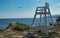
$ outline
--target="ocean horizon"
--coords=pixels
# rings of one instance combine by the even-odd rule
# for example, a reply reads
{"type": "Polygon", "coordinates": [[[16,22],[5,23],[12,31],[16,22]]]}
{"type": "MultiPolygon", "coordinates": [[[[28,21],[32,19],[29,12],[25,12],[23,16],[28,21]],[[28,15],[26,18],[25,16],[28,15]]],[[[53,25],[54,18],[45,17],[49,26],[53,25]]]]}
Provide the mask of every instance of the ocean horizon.
{"type": "MultiPolygon", "coordinates": [[[[25,23],[23,24],[31,25],[33,20],[33,18],[7,18],[5,19],[0,19],[0,29],[2,29],[6,28],[9,24],[9,23],[14,22],[25,23]]],[[[41,19],[37,18],[35,19],[35,23],[39,23],[40,21],[39,20],[41,19]]],[[[54,18],[53,21],[54,23],[56,20],[56,18],[54,18]]],[[[41,21],[44,22],[44,20],[41,21]]]]}

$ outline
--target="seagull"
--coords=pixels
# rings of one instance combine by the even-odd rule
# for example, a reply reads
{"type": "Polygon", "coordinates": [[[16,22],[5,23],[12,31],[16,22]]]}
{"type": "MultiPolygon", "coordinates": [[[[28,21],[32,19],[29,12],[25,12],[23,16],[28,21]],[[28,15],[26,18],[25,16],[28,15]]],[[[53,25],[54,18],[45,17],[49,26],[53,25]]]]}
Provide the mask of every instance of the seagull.
{"type": "Polygon", "coordinates": [[[20,5],[18,8],[22,8],[20,5]]]}

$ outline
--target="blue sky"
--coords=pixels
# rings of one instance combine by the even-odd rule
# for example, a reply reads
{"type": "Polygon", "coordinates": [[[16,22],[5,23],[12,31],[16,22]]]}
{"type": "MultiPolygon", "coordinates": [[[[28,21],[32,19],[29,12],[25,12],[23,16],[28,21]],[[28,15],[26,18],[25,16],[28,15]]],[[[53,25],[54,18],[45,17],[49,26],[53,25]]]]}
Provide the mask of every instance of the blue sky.
{"type": "MultiPolygon", "coordinates": [[[[59,15],[60,13],[60,0],[0,0],[0,18],[33,18],[33,15],[34,17],[36,7],[40,6],[44,6],[45,2],[48,2],[50,6],[51,14],[54,15],[59,15]],[[20,8],[19,9],[19,7],[20,7],[20,8]]],[[[38,15],[37,17],[39,17],[38,15]]]]}

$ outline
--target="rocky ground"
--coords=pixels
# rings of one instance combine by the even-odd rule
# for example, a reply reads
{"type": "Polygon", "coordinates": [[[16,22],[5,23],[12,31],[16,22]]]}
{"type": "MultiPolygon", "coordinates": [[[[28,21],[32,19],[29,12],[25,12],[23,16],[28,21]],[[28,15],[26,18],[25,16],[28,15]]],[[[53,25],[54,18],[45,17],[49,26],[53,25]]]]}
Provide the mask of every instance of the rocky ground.
{"type": "MultiPolygon", "coordinates": [[[[8,29],[3,31],[3,32],[0,32],[0,38],[23,38],[24,37],[24,38],[27,38],[28,36],[31,36],[31,38],[46,38],[45,32],[42,31],[42,32],[37,30],[36,31],[33,30],[31,33],[31,35],[29,35],[29,32],[28,31],[16,31],[16,30],[12,30],[10,28],[8,29]],[[32,36],[31,35],[32,35],[32,36]]],[[[56,32],[53,32],[53,31],[49,32],[49,37],[48,38],[60,38],[60,26],[57,25],[55,26],[57,31],[56,32]]]]}
{"type": "MultiPolygon", "coordinates": [[[[7,31],[5,31],[2,33],[0,33],[0,38],[23,38],[25,36],[25,38],[27,38],[26,35],[29,33],[26,31],[11,31],[13,30],[9,31],[5,30],[7,31]]],[[[39,32],[41,33],[38,33],[34,32],[36,33],[31,33],[34,38],[45,38],[45,33],[39,32]],[[39,36],[39,34],[40,34],[40,35],[39,36]]],[[[54,35],[50,35],[49,38],[60,38],[60,32],[56,32],[58,33],[53,34],[55,33],[51,33],[54,35]]]]}

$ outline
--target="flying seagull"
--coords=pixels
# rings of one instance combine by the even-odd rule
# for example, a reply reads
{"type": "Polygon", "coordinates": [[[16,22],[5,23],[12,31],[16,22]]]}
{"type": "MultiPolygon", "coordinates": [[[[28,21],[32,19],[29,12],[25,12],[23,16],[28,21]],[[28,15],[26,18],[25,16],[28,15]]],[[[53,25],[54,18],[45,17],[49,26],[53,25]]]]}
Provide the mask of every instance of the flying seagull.
{"type": "Polygon", "coordinates": [[[20,5],[18,8],[22,8],[20,5]]]}

